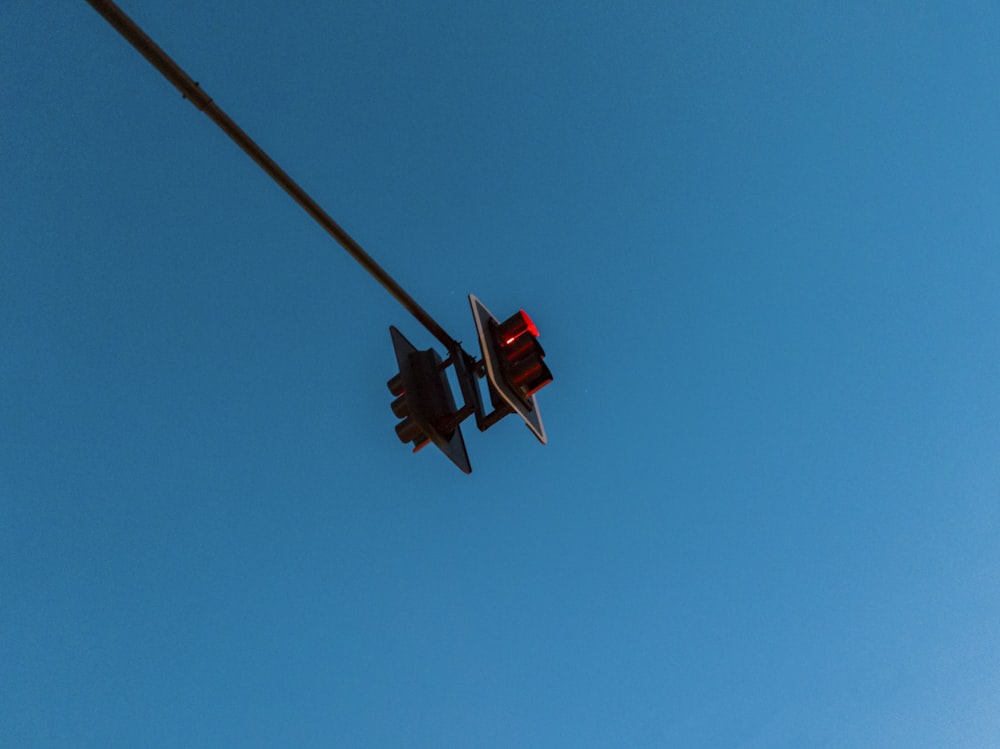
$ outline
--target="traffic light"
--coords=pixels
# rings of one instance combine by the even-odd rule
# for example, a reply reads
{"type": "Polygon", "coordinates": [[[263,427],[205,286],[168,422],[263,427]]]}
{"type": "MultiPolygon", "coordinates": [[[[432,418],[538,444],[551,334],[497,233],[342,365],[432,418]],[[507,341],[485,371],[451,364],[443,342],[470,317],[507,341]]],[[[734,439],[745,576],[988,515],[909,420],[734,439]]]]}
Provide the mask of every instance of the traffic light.
{"type": "Polygon", "coordinates": [[[513,386],[521,397],[526,399],[552,381],[551,373],[542,360],[545,354],[537,339],[538,331],[534,324],[522,309],[507,320],[497,326],[495,338],[499,353],[504,379],[513,386]]]}
{"type": "Polygon", "coordinates": [[[397,436],[404,443],[413,443],[415,453],[432,442],[465,473],[471,473],[471,467],[459,425],[464,416],[456,407],[445,369],[439,356],[433,349],[418,351],[395,327],[389,326],[399,372],[386,383],[392,395],[397,396],[391,406],[393,413],[402,420],[396,427],[397,436]]]}
{"type": "Polygon", "coordinates": [[[474,295],[469,296],[484,361],[492,402],[498,410],[513,411],[521,416],[529,428],[543,444],[547,441],[535,396],[536,392],[553,380],[551,373],[543,361],[545,354],[537,339],[538,330],[523,310],[500,323],[474,295]]]}

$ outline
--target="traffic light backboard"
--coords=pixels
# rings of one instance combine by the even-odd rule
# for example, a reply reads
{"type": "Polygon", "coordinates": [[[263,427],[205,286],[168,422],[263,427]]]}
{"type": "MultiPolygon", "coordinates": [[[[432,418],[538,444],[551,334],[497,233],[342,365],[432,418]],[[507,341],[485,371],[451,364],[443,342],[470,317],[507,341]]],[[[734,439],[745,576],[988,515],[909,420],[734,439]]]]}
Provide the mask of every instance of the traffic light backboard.
{"type": "Polygon", "coordinates": [[[482,352],[486,375],[494,403],[519,415],[543,445],[547,439],[534,393],[552,380],[551,374],[543,361],[544,352],[537,340],[538,330],[522,310],[501,324],[474,295],[469,295],[470,302],[482,352]]]}

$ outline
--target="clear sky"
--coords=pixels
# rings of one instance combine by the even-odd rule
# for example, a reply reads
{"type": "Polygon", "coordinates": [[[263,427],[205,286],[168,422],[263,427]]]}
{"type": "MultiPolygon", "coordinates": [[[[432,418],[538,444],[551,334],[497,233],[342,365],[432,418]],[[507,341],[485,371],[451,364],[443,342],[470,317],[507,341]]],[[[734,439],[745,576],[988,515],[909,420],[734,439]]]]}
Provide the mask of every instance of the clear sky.
{"type": "Polygon", "coordinates": [[[536,320],[555,381],[539,395],[550,443],[543,447],[512,417],[485,433],[464,429],[474,473],[464,476],[432,448],[413,456],[395,437],[385,382],[396,370],[387,327],[394,323],[422,349],[436,342],[334,242],[82,0],[5,0],[0,21],[0,747],[900,747],[1000,746],[1000,6],[992,2],[539,2],[535,0],[347,0],[335,2],[121,2],[131,16],[455,337],[475,347],[469,292],[503,318],[523,307],[536,320]]]}

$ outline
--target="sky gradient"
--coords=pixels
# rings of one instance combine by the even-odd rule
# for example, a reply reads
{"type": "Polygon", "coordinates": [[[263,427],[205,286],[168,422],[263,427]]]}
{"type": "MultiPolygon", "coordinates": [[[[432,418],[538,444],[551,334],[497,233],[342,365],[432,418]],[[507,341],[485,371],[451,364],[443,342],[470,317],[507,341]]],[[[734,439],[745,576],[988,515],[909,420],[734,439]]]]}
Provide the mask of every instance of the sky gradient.
{"type": "Polygon", "coordinates": [[[465,426],[473,473],[466,477],[431,447],[414,456],[395,437],[386,381],[395,371],[389,324],[423,349],[436,342],[203,115],[194,109],[85,2],[8,0],[0,12],[0,644],[0,745],[14,747],[741,747],[986,747],[1000,742],[1000,9],[993,3],[484,2],[122,2],[122,8],[469,351],[476,343],[466,295],[474,293],[502,318],[524,307],[538,325],[555,381],[538,395],[550,443],[543,447],[511,417],[484,434],[465,426]]]}

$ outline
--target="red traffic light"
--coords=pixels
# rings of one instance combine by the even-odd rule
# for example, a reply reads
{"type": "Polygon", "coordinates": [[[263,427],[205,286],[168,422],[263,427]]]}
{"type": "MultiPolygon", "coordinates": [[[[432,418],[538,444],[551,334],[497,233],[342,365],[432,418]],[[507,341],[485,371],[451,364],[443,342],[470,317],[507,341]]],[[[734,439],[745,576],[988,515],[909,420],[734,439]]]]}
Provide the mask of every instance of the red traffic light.
{"type": "Polygon", "coordinates": [[[538,329],[522,309],[501,324],[473,294],[469,298],[481,349],[492,402],[499,412],[504,409],[519,415],[543,445],[547,439],[534,393],[552,381],[552,375],[542,360],[545,354],[537,340],[538,329]]]}
{"type": "Polygon", "coordinates": [[[551,373],[542,360],[546,354],[537,340],[538,329],[524,311],[521,310],[496,327],[496,339],[503,372],[507,381],[517,389],[524,398],[528,398],[553,380],[551,373]]]}
{"type": "Polygon", "coordinates": [[[526,333],[534,337],[538,337],[539,333],[537,328],[532,321],[524,311],[520,311],[498,326],[498,338],[501,346],[506,346],[512,344],[526,333]]]}

